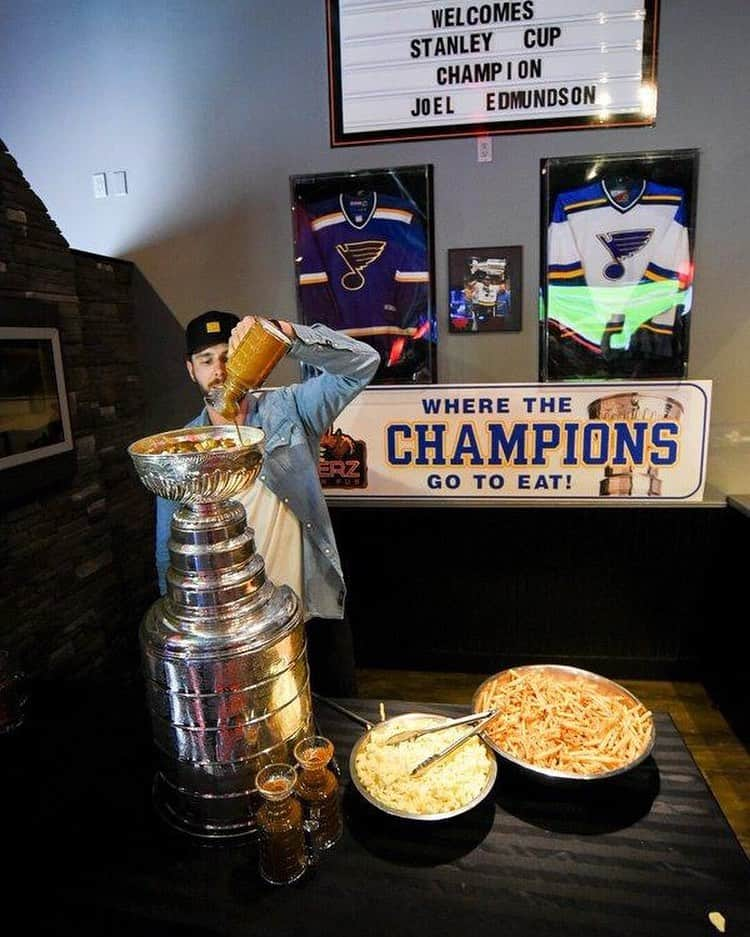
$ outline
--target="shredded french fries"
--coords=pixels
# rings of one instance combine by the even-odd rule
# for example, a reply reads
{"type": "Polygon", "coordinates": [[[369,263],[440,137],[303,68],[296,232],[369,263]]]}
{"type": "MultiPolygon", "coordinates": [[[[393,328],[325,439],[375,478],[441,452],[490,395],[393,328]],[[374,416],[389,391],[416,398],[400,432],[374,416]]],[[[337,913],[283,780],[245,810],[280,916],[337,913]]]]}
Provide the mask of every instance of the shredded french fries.
{"type": "Polygon", "coordinates": [[[485,685],[476,702],[476,710],[496,709],[500,712],[484,732],[501,751],[520,761],[539,767],[581,776],[598,775],[629,765],[645,751],[653,731],[652,714],[639,702],[620,691],[578,674],[568,674],[540,668],[521,672],[511,669],[485,685]]]}

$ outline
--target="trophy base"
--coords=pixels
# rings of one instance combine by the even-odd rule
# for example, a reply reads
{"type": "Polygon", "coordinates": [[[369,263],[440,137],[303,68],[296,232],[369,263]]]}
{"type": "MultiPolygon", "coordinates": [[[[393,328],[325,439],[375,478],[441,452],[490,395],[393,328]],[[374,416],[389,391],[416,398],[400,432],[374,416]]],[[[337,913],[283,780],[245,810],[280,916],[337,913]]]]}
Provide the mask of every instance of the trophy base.
{"type": "Polygon", "coordinates": [[[650,474],[642,474],[626,473],[619,475],[609,475],[600,481],[599,494],[604,497],[609,496],[654,497],[660,496],[662,491],[662,480],[650,474]]]}
{"type": "Polygon", "coordinates": [[[207,843],[216,845],[240,843],[255,838],[257,831],[255,820],[255,803],[257,796],[255,791],[226,797],[203,796],[181,790],[170,783],[161,772],[156,772],[152,787],[152,801],[157,815],[171,828],[207,843]]]}

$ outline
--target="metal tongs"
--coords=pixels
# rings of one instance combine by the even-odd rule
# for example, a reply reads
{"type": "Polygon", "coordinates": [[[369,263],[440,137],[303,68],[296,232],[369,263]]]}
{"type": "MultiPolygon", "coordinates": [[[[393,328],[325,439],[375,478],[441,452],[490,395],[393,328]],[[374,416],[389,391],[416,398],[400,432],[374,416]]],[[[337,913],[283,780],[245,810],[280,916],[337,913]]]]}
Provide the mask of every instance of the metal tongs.
{"type": "MultiPolygon", "coordinates": [[[[498,715],[499,710],[491,710],[486,713],[480,714],[474,714],[474,718],[485,717],[469,732],[444,749],[430,756],[418,764],[409,774],[413,777],[420,777],[430,768],[450,755],[471,738],[481,732],[491,720],[498,715]]],[[[469,722],[469,719],[464,719],[463,722],[469,722]]]]}
{"type": "Polygon", "coordinates": [[[458,726],[478,721],[495,714],[496,710],[488,710],[484,712],[475,713],[445,722],[438,725],[422,728],[406,730],[396,733],[388,738],[385,743],[387,745],[393,745],[412,740],[421,736],[458,726]]]}
{"type": "Polygon", "coordinates": [[[314,692],[311,693],[312,698],[325,704],[343,714],[359,724],[364,726],[369,732],[373,727],[373,723],[366,719],[362,716],[329,699],[314,692]]]}

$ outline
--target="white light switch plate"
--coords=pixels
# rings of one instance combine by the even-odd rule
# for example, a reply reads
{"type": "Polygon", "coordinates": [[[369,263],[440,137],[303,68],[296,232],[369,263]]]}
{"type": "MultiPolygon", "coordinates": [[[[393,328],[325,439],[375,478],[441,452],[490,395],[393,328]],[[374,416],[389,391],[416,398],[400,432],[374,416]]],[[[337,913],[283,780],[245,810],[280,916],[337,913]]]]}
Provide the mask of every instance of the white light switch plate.
{"type": "Polygon", "coordinates": [[[92,176],[93,191],[95,198],[106,198],[108,194],[107,188],[106,173],[94,173],[92,176]]]}
{"type": "Polygon", "coordinates": [[[110,173],[110,186],[112,195],[116,196],[120,196],[128,194],[127,180],[126,171],[114,171],[110,173]]]}

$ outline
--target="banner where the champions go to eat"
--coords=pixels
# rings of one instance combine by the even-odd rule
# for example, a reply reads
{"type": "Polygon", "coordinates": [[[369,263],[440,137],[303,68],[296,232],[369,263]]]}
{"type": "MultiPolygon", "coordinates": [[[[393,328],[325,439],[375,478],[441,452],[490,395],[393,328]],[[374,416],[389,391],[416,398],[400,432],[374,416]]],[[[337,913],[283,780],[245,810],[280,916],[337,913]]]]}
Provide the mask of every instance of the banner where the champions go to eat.
{"type": "Polygon", "coordinates": [[[701,500],[705,483],[711,396],[711,381],[625,383],[446,385],[412,387],[390,386],[367,388],[347,407],[321,440],[320,478],[326,495],[410,500],[448,498],[484,500],[544,498],[701,500]]]}

